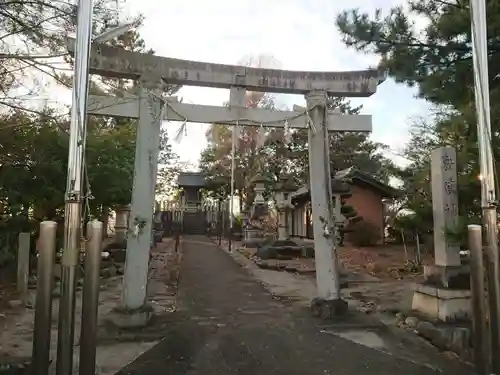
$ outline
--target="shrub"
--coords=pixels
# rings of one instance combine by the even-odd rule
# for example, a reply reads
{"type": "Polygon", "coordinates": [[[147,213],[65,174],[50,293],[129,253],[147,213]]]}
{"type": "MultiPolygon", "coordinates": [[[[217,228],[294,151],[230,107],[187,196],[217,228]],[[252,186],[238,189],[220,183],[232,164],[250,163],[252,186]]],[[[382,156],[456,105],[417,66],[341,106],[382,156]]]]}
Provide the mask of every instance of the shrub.
{"type": "Polygon", "coordinates": [[[380,229],[375,225],[367,221],[361,220],[351,226],[349,233],[349,239],[351,243],[357,246],[373,246],[378,244],[381,238],[380,229]]]}

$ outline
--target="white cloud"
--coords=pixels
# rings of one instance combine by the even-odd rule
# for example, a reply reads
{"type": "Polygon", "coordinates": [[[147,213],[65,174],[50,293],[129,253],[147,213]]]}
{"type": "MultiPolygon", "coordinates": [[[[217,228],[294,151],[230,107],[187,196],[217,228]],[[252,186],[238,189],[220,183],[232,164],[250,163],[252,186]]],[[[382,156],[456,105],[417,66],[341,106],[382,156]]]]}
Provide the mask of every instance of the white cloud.
{"type": "MultiPolygon", "coordinates": [[[[120,18],[132,17],[142,12],[146,21],[139,31],[149,48],[153,48],[157,55],[186,59],[231,64],[237,63],[243,56],[265,54],[270,55],[280,62],[283,69],[296,70],[322,70],[335,71],[363,69],[378,62],[376,57],[362,54],[346,48],[335,25],[335,16],[345,8],[357,8],[370,12],[378,8],[386,10],[400,2],[396,0],[353,0],[346,2],[327,0],[210,0],[162,0],[127,0],[127,10],[120,18]]],[[[392,82],[387,82],[379,87],[379,91],[371,98],[352,100],[356,104],[364,104],[363,112],[373,114],[373,138],[394,147],[400,147],[408,137],[408,118],[417,115],[425,115],[429,112],[426,103],[414,99],[414,91],[392,82]]],[[[194,162],[205,145],[205,126],[198,124],[190,124],[186,135],[180,144],[174,144],[175,151],[179,153],[182,160],[194,162]]],[[[228,100],[229,94],[227,90],[222,90],[192,87],[184,87],[180,93],[185,102],[201,104],[219,105],[228,100]]],[[[290,107],[295,103],[303,105],[304,101],[300,96],[281,95],[277,101],[290,107]]],[[[52,90],[50,100],[71,99],[61,90],[52,90]]],[[[179,124],[168,124],[169,132],[173,136],[179,124]]]]}
{"type": "MultiPolygon", "coordinates": [[[[148,46],[154,49],[158,55],[203,61],[233,64],[240,60],[243,56],[265,54],[271,55],[279,61],[284,69],[297,70],[329,70],[334,71],[363,69],[378,62],[376,57],[362,54],[346,48],[335,25],[335,16],[345,8],[347,3],[328,0],[275,0],[271,2],[264,0],[213,0],[209,2],[201,0],[166,0],[160,8],[156,0],[129,0],[131,12],[142,12],[147,19],[140,31],[148,46]]],[[[427,106],[414,99],[415,91],[387,81],[372,98],[353,100],[365,106],[363,112],[372,114],[374,123],[373,138],[388,144],[392,148],[400,148],[408,138],[408,117],[427,114],[427,106]]],[[[200,125],[193,124],[188,127],[188,134],[179,145],[173,146],[183,159],[194,161],[205,144],[203,130],[200,125]]],[[[184,99],[193,103],[219,105],[229,99],[227,90],[204,89],[193,87],[186,87],[180,92],[184,99]]],[[[352,0],[346,6],[350,8],[358,7],[364,11],[372,11],[379,7],[385,10],[400,3],[395,0],[352,0]]],[[[294,103],[303,104],[303,97],[284,95],[278,101],[292,107],[294,103]]]]}

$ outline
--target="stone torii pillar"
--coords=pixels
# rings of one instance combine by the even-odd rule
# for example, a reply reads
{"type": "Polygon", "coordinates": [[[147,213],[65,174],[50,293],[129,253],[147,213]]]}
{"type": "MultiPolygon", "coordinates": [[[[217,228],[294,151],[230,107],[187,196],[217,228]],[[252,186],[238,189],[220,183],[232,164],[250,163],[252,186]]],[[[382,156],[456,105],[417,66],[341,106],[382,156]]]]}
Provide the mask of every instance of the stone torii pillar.
{"type": "Polygon", "coordinates": [[[163,102],[161,98],[163,83],[157,76],[143,75],[140,80],[139,109],[139,119],[137,127],[136,146],[131,208],[128,227],[127,246],[123,285],[122,305],[117,308],[113,317],[113,322],[119,326],[129,327],[146,325],[152,315],[152,309],[146,302],[150,253],[152,234],[153,211],[155,204],[155,191],[157,171],[161,124],[163,117],[163,102]]]}
{"type": "Polygon", "coordinates": [[[329,165],[328,130],[326,125],[327,101],[328,97],[326,91],[312,91],[306,95],[307,106],[310,110],[311,123],[309,127],[308,135],[310,184],[315,254],[316,275],[317,283],[317,296],[311,303],[313,314],[327,318],[345,313],[347,309],[347,302],[340,299],[340,278],[335,237],[336,231],[332,209],[331,180],[331,174],[329,165]]]}

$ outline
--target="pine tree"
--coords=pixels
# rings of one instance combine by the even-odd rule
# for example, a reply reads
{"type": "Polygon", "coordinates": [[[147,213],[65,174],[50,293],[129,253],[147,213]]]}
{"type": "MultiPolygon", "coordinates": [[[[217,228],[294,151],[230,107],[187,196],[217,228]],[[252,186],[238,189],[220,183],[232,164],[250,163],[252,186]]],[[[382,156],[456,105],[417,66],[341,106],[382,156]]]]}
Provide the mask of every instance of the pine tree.
{"type": "Polygon", "coordinates": [[[338,229],[338,244],[343,247],[345,233],[349,232],[353,225],[354,225],[363,219],[358,214],[356,209],[346,201],[352,196],[351,189],[351,181],[342,179],[334,179],[332,183],[332,194],[334,198],[333,204],[335,215],[341,217],[335,217],[335,222],[338,229]],[[339,199],[340,201],[340,215],[338,215],[339,211],[335,209],[336,204],[339,199]]]}

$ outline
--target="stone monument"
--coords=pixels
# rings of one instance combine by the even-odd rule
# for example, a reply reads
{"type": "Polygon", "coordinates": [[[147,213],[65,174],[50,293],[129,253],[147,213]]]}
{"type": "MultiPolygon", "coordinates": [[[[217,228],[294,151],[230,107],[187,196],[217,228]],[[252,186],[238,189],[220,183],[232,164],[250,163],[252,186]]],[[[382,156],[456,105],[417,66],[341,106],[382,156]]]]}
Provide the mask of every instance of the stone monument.
{"type": "Polygon", "coordinates": [[[425,282],[416,286],[413,298],[412,309],[419,311],[430,317],[443,321],[454,321],[469,317],[471,312],[470,291],[470,278],[468,266],[461,264],[460,249],[458,245],[453,243],[446,235],[446,230],[455,226],[458,219],[458,200],[456,154],[455,148],[449,147],[441,147],[434,150],[431,154],[431,181],[434,227],[434,242],[435,264],[424,267],[425,282]]]}

